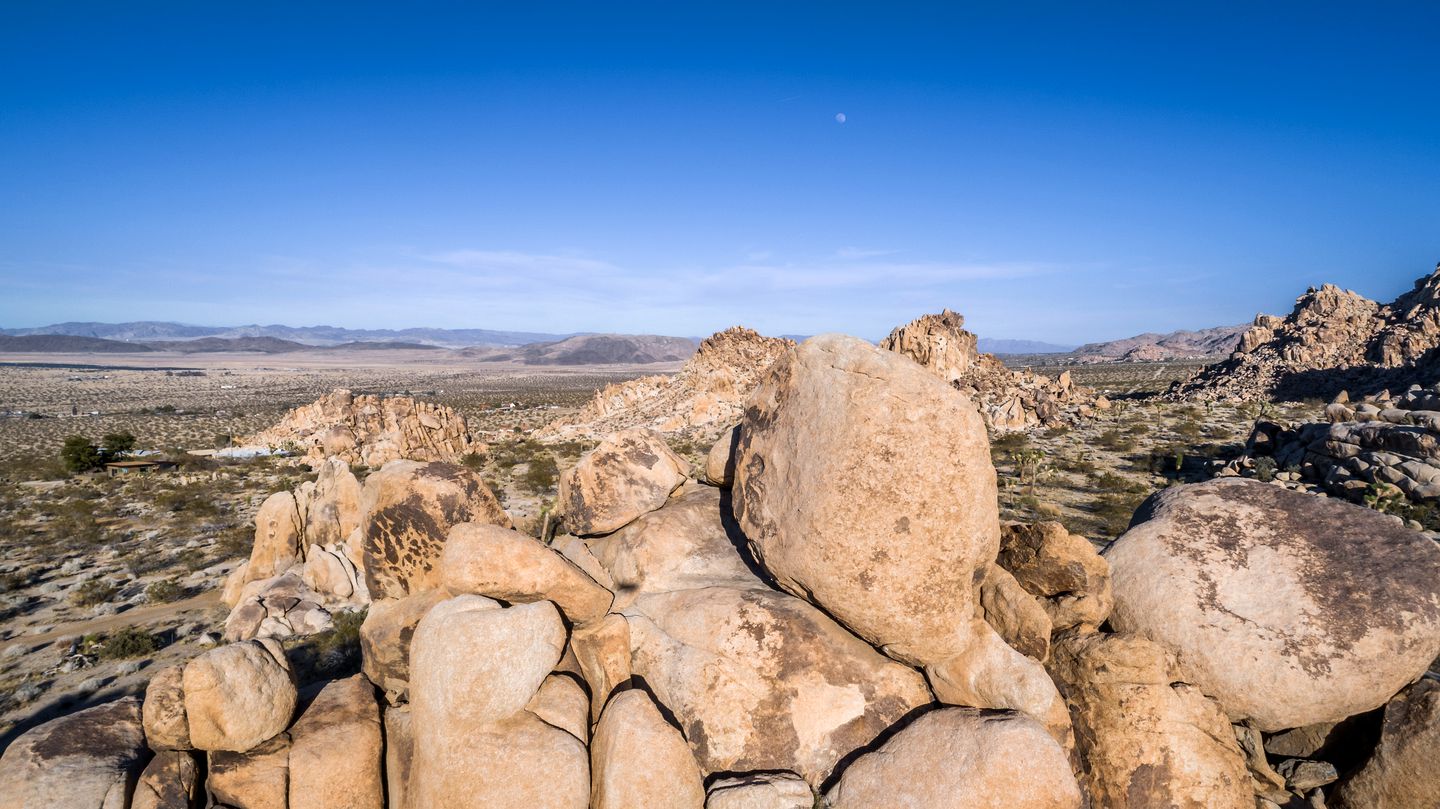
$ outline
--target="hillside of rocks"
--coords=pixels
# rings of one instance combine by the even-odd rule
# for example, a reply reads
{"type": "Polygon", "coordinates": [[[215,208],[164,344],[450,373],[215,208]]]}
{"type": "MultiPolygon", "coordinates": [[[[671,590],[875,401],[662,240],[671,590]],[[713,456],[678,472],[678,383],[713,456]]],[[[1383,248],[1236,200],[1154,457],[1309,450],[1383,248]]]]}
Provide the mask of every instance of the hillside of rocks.
{"type": "Polygon", "coordinates": [[[1440,651],[1440,546],[1397,519],[1356,505],[1238,476],[1167,488],[1147,499],[1123,535],[1102,550],[1056,523],[1001,522],[988,432],[975,398],[939,373],[967,352],[911,328],[897,343],[929,354],[927,363],[839,334],[781,348],[699,470],[669,449],[661,433],[641,425],[611,432],[561,475],[556,530],[520,534],[482,477],[456,463],[400,458],[360,478],[339,456],[320,461],[315,479],[270,496],[257,513],[250,559],[227,581],[225,642],[183,663],[153,671],[144,695],[90,705],[27,730],[0,753],[0,808],[77,807],[284,809],[622,809],[1129,808],[1428,807],[1439,793],[1440,689],[1431,670],[1440,651]],[[315,655],[345,657],[343,626],[352,628],[356,668],[316,665],[315,655]]]}
{"type": "Polygon", "coordinates": [[[1428,387],[1440,380],[1435,351],[1440,345],[1440,264],[1434,273],[1417,279],[1413,289],[1387,304],[1374,302],[1356,293],[1327,284],[1300,295],[1291,314],[1283,318],[1261,314],[1242,336],[1234,355],[1203,370],[1192,379],[1177,386],[1171,395],[1194,400],[1235,400],[1252,399],[1297,400],[1315,397],[1329,399],[1344,391],[1353,396],[1374,394],[1384,390],[1403,390],[1414,384],[1428,387]]]}
{"type": "Polygon", "coordinates": [[[610,385],[600,390],[579,413],[552,424],[540,433],[543,438],[597,438],[618,430],[640,426],[655,429],[667,434],[692,433],[710,439],[738,420],[744,400],[754,388],[761,375],[782,352],[795,344],[791,340],[763,336],[750,329],[736,326],[706,338],[677,374],[649,376],[610,385]]]}
{"type": "Polygon", "coordinates": [[[483,451],[484,447],[472,437],[464,418],[450,408],[405,396],[357,395],[340,388],[310,404],[292,410],[277,424],[256,434],[235,439],[239,449],[265,450],[271,448],[291,450],[316,462],[332,457],[351,463],[379,467],[392,460],[456,461],[468,453],[483,451]]]}
{"type": "Polygon", "coordinates": [[[1072,424],[1093,412],[1095,407],[1105,407],[1109,404],[1086,388],[1073,384],[1068,371],[1054,378],[1028,371],[1010,370],[994,355],[978,352],[976,335],[964,329],[964,317],[948,309],[938,314],[926,315],[895,329],[879,344],[881,348],[906,355],[946,382],[969,395],[976,403],[987,426],[998,432],[1022,430],[1030,427],[1072,424]]]}
{"type": "Polygon", "coordinates": [[[1249,324],[1194,330],[1179,330],[1167,333],[1146,333],[1123,339],[1083,345],[1071,352],[1073,358],[1081,363],[1102,362],[1147,362],[1229,356],[1234,352],[1243,334],[1250,328],[1249,324]]]}

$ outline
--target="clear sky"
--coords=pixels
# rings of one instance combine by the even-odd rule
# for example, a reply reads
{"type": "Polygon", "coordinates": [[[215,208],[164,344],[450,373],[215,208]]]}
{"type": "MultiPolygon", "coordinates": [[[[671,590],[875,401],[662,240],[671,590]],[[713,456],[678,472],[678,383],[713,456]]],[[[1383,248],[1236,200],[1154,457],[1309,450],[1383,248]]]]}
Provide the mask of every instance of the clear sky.
{"type": "Polygon", "coordinates": [[[67,320],[170,320],[218,326],[253,322],[362,327],[430,326],[701,335],[740,322],[772,334],[843,331],[873,338],[925,311],[954,308],[983,336],[1075,342],[1247,321],[1257,310],[1284,313],[1306,286],[1328,281],[1389,300],[1440,258],[1440,3],[1327,3],[635,3],[86,2],[12,0],[0,6],[0,325],[17,327],[67,320]]]}

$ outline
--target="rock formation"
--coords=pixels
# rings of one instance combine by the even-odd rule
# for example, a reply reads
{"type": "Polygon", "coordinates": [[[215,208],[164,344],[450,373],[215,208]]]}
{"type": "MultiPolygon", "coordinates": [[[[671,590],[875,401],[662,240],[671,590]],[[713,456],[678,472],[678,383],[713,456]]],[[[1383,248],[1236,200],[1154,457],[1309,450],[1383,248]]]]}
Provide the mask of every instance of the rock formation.
{"type": "Polygon", "coordinates": [[[1388,304],[1375,303],[1354,292],[1326,284],[1299,297],[1291,314],[1284,318],[1261,315],[1243,336],[1235,353],[1172,390],[1172,396],[1202,400],[1301,399],[1318,396],[1328,398],[1345,389],[1355,395],[1416,385],[1428,386],[1440,381],[1440,372],[1433,360],[1440,343],[1440,270],[1416,281],[1414,289],[1388,304]]]}
{"type": "Polygon", "coordinates": [[[1010,370],[995,356],[978,352],[976,336],[963,328],[964,317],[945,309],[939,314],[926,315],[895,329],[879,344],[881,348],[906,355],[946,382],[966,393],[976,404],[987,426],[996,431],[1016,431],[1039,425],[1048,426],[1072,423],[1091,414],[1098,403],[1102,408],[1107,404],[1087,389],[1073,384],[1067,371],[1054,378],[1031,372],[1010,370]]]}
{"type": "Polygon", "coordinates": [[[1082,363],[1115,362],[1150,362],[1189,359],[1205,359],[1226,357],[1236,350],[1244,333],[1251,328],[1251,323],[1196,330],[1181,330],[1164,334],[1146,333],[1118,340],[1082,345],[1070,353],[1075,361],[1082,363]]]}
{"type": "Polygon", "coordinates": [[[404,396],[356,395],[347,390],[338,389],[319,400],[292,410],[277,424],[263,431],[236,440],[243,447],[292,449],[317,462],[334,456],[348,463],[379,467],[398,459],[425,461],[457,461],[467,453],[484,451],[485,447],[472,437],[464,418],[450,408],[404,396]]]}
{"type": "Polygon", "coordinates": [[[630,427],[646,427],[668,434],[692,432],[700,437],[712,439],[722,430],[739,421],[742,405],[766,368],[794,341],[765,337],[752,330],[737,326],[707,337],[677,374],[649,376],[604,387],[579,413],[550,425],[540,432],[542,438],[600,437],[630,427]]]}
{"type": "Polygon", "coordinates": [[[1142,505],[1130,529],[1104,552],[1112,570],[1115,606],[1109,621],[1119,631],[1141,635],[1176,653],[1184,679],[1215,699],[1234,722],[1247,721],[1266,732],[1340,720],[1379,707],[1403,686],[1421,676],[1440,653],[1440,549],[1433,541],[1374,511],[1244,479],[1230,478],[1165,490],[1142,505]]]}

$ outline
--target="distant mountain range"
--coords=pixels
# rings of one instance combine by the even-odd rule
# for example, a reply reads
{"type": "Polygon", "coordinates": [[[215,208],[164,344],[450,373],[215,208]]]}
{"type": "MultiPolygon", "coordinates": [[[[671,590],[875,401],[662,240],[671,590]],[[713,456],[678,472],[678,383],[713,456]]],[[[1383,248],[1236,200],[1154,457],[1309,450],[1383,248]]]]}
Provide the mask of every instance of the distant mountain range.
{"type": "Polygon", "coordinates": [[[1009,354],[1051,354],[1068,353],[1076,348],[1072,345],[1063,345],[1031,340],[1017,339],[989,338],[979,337],[977,347],[980,352],[1000,355],[1009,354]]]}
{"type": "Polygon", "coordinates": [[[1242,334],[1251,326],[1247,324],[1195,330],[1181,330],[1164,334],[1148,333],[1113,341],[1082,345],[1073,352],[1077,360],[1094,362],[1117,361],[1152,361],[1224,357],[1235,351],[1242,334]]]}
{"type": "Polygon", "coordinates": [[[246,338],[271,338],[307,346],[333,346],[348,343],[405,343],[455,348],[478,346],[506,347],[558,341],[576,335],[479,329],[410,328],[406,329],[351,329],[328,326],[293,327],[282,325],[252,325],[228,327],[197,326],[170,322],[142,321],[122,323],[70,322],[32,328],[0,329],[0,336],[39,336],[43,335],[85,337],[125,342],[176,342],[212,338],[231,340],[246,338]]]}

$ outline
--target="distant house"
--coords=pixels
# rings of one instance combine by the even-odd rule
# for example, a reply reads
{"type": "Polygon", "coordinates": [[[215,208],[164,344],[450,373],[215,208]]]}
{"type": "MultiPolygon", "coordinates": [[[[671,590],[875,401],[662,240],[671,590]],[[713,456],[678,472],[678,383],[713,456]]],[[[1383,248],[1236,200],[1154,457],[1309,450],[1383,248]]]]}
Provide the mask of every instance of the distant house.
{"type": "Polygon", "coordinates": [[[136,459],[105,463],[104,467],[107,474],[112,477],[124,474],[146,474],[157,471],[167,471],[178,467],[175,462],[163,460],[143,459],[136,459]]]}

